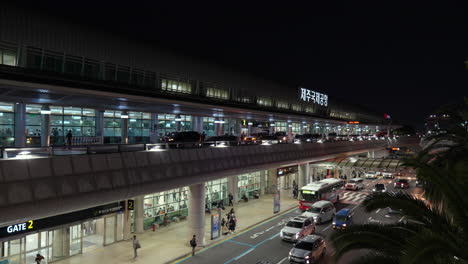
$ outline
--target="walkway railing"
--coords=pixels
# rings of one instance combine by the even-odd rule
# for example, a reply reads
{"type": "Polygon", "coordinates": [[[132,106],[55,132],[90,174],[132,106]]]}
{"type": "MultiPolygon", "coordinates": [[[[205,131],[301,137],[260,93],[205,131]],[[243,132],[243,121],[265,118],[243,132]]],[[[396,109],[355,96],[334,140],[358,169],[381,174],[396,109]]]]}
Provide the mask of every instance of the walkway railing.
{"type": "MultiPolygon", "coordinates": [[[[204,148],[246,147],[253,145],[263,145],[265,146],[279,144],[285,144],[275,140],[271,140],[259,141],[258,144],[244,144],[238,141],[228,141],[194,142],[161,143],[131,144],[94,144],[98,138],[90,138],[90,141],[80,141],[79,137],[76,141],[72,141],[72,146],[31,147],[21,148],[1,148],[2,158],[5,159],[18,159],[41,158],[52,156],[79,155],[96,154],[143,151],[167,151],[171,149],[204,148]],[[79,142],[87,143],[89,144],[78,145],[74,145],[79,142]]],[[[298,143],[301,144],[329,144],[326,142],[309,142],[307,143],[298,143]]],[[[390,143],[396,143],[396,139],[385,139],[390,143]]],[[[285,143],[288,144],[299,144],[297,143],[285,143]]]]}

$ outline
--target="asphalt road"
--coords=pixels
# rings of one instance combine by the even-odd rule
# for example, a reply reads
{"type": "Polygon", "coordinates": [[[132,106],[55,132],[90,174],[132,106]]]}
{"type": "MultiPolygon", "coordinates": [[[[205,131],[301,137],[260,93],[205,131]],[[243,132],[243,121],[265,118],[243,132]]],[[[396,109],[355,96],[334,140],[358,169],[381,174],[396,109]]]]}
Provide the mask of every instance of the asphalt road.
{"type": "MultiPolygon", "coordinates": [[[[287,213],[260,224],[248,230],[232,236],[221,238],[226,240],[219,243],[201,250],[193,257],[187,258],[174,263],[180,263],[187,264],[191,263],[236,264],[255,264],[261,261],[267,261],[272,264],[289,263],[287,256],[293,244],[281,240],[279,236],[279,232],[289,219],[301,214],[300,209],[296,209],[287,213]]],[[[365,212],[360,205],[366,194],[372,191],[374,184],[379,183],[384,183],[389,191],[394,190],[393,184],[397,179],[377,179],[364,181],[366,188],[357,192],[351,192],[342,197],[353,197],[349,200],[343,199],[336,206],[337,211],[343,208],[350,208],[354,213],[354,223],[367,223],[372,222],[389,223],[398,221],[402,216],[388,214],[388,209],[383,209],[377,210],[369,213],[365,212]]],[[[329,221],[316,227],[316,233],[326,238],[327,242],[329,237],[332,232],[338,232],[331,228],[331,221],[329,221]]],[[[319,263],[333,263],[333,249],[328,243],[326,256],[319,263]]],[[[414,180],[410,180],[410,187],[407,191],[420,194],[420,188],[414,188],[414,180]]],[[[347,255],[347,260],[351,257],[358,257],[364,252],[356,251],[347,255]]],[[[347,262],[343,260],[338,263],[343,264],[347,262]]]]}

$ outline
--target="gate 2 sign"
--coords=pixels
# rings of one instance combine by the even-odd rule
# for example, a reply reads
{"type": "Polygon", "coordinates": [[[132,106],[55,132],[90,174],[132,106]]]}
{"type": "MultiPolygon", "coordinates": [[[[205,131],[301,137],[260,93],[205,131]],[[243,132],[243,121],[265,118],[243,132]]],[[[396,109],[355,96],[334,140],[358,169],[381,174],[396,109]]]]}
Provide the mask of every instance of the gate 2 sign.
{"type": "Polygon", "coordinates": [[[328,95],[324,94],[314,91],[304,88],[299,88],[300,101],[309,102],[311,101],[316,104],[323,106],[328,106],[328,95]]]}

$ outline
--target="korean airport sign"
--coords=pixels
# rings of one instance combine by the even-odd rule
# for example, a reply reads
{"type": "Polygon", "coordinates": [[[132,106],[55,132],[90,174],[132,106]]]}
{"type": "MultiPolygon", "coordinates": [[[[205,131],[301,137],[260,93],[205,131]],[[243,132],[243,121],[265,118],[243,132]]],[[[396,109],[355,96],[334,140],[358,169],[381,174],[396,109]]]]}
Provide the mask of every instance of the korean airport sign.
{"type": "Polygon", "coordinates": [[[98,217],[105,215],[119,212],[123,212],[125,209],[125,202],[116,202],[110,204],[104,205],[69,213],[40,219],[33,219],[23,222],[14,224],[7,226],[0,227],[0,239],[11,236],[34,232],[54,227],[68,224],[98,217]]]}
{"type": "Polygon", "coordinates": [[[328,105],[328,95],[321,93],[305,88],[299,88],[299,97],[301,101],[311,103],[318,104],[318,105],[327,107],[328,105]]]}

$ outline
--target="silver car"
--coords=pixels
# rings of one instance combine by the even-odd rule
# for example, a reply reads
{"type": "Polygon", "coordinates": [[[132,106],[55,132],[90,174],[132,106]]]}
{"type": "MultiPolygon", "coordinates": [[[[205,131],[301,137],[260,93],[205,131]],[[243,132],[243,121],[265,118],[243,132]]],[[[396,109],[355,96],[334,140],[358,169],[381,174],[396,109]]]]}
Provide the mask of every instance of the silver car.
{"type": "Polygon", "coordinates": [[[321,258],[325,255],[326,249],[326,244],[325,240],[321,237],[316,235],[310,235],[303,238],[296,243],[289,253],[289,259],[290,263],[315,263],[321,258]]]}
{"type": "Polygon", "coordinates": [[[314,233],[315,231],[315,225],[314,221],[310,218],[302,216],[298,216],[289,221],[286,225],[286,226],[281,229],[280,234],[281,239],[284,240],[295,242],[303,237],[314,233]]]}

